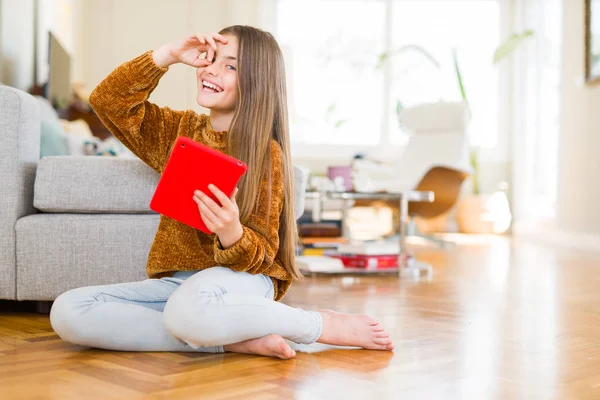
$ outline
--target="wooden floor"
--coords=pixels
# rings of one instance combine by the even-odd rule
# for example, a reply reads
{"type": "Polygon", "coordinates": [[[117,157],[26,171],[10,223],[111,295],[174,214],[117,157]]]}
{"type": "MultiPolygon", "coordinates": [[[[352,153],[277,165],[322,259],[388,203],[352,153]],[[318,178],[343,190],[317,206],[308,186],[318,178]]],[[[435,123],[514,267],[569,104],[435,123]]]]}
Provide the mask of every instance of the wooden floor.
{"type": "Polygon", "coordinates": [[[161,353],[121,353],[87,349],[65,344],[52,333],[47,316],[3,311],[0,315],[0,399],[178,399],[182,398],[235,399],[600,399],[600,256],[496,238],[482,238],[464,243],[449,251],[420,250],[420,257],[435,265],[432,279],[418,282],[388,277],[365,277],[309,278],[295,286],[286,299],[287,304],[313,309],[323,307],[375,316],[386,326],[395,341],[396,349],[393,353],[309,346],[294,359],[287,361],[231,354],[213,355],[161,353]]]}

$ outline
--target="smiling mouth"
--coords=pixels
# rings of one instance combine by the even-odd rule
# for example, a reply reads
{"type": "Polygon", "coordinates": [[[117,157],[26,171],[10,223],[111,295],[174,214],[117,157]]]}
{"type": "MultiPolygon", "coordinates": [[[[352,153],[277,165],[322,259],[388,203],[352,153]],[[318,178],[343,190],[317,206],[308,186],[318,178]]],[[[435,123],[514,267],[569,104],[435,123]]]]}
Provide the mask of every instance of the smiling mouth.
{"type": "Polygon", "coordinates": [[[219,86],[203,80],[202,82],[203,90],[203,91],[211,93],[219,93],[223,91],[223,90],[224,89],[219,86]]]}

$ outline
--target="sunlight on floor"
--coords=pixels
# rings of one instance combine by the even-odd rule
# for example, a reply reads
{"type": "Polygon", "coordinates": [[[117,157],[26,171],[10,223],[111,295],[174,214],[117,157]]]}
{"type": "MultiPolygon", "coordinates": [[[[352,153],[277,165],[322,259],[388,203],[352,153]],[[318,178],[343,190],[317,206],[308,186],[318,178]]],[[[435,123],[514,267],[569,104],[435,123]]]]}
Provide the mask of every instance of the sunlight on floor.
{"type": "MultiPolygon", "coordinates": [[[[507,235],[479,234],[446,233],[438,233],[433,235],[436,238],[458,245],[488,245],[500,242],[504,242],[511,237],[507,235]]],[[[425,245],[434,246],[431,242],[424,238],[415,236],[411,236],[407,238],[407,242],[411,245],[425,245]]]]}

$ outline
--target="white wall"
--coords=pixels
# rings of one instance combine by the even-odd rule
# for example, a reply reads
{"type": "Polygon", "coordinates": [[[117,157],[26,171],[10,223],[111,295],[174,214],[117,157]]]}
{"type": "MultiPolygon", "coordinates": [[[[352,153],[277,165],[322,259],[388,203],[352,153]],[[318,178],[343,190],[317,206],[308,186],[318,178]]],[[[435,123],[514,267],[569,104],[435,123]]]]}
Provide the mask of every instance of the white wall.
{"type": "MultiPolygon", "coordinates": [[[[156,48],[164,43],[195,31],[212,32],[234,24],[249,24],[273,32],[275,28],[275,0],[171,0],[167,3],[163,0],[75,0],[76,24],[74,38],[74,79],[85,83],[89,92],[118,65],[148,50],[156,48]]],[[[158,104],[180,109],[194,109],[205,112],[195,102],[196,88],[193,68],[175,64],[163,79],[150,99],[158,104]]],[[[510,175],[507,155],[503,153],[501,157],[484,155],[481,164],[481,186],[484,191],[494,191],[498,182],[508,180],[510,175]]],[[[349,163],[349,158],[333,158],[329,156],[325,158],[295,158],[295,162],[311,167],[315,172],[324,172],[328,165],[349,163]]]]}
{"type": "Polygon", "coordinates": [[[514,0],[514,32],[522,32],[529,29],[534,31],[534,36],[521,45],[507,64],[512,66],[513,70],[510,99],[512,108],[511,125],[513,218],[516,223],[515,231],[523,230],[523,226],[533,230],[547,231],[543,226],[553,225],[556,217],[558,162],[558,143],[561,129],[559,120],[561,113],[561,74],[564,57],[562,53],[563,29],[562,25],[563,13],[563,0],[514,0]]]}
{"type": "MultiPolygon", "coordinates": [[[[212,32],[232,24],[249,24],[271,31],[275,28],[275,0],[153,0],[40,0],[40,25],[38,46],[39,62],[39,83],[47,79],[47,30],[53,30],[67,49],[73,52],[73,80],[85,83],[89,92],[118,65],[150,49],[195,31],[212,32]]],[[[33,79],[33,0],[0,0],[0,16],[1,20],[0,43],[1,53],[8,62],[4,72],[6,83],[25,90],[31,86],[33,79]]],[[[195,102],[196,88],[193,68],[175,64],[163,79],[151,98],[154,102],[180,109],[192,108],[202,111],[195,102]]],[[[483,191],[493,191],[499,181],[508,180],[509,165],[504,154],[500,157],[484,154],[481,161],[481,186],[483,191]]],[[[296,160],[310,166],[316,171],[325,172],[327,165],[349,163],[349,158],[328,158],[296,160]]]]}
{"type": "MultiPolygon", "coordinates": [[[[34,84],[34,49],[35,45],[34,36],[34,25],[35,21],[34,8],[35,0],[0,0],[0,81],[23,90],[27,90],[34,84]]],[[[73,12],[74,6],[82,0],[38,0],[38,13],[37,58],[38,68],[37,83],[41,84],[47,81],[48,75],[48,32],[52,30],[66,49],[72,53],[74,49],[74,16],[73,12]]]]}
{"type": "Polygon", "coordinates": [[[34,36],[34,4],[33,0],[0,0],[0,30],[0,62],[2,65],[2,74],[0,77],[0,81],[8,85],[24,90],[29,89],[33,83],[34,36]]]}
{"type": "Polygon", "coordinates": [[[600,85],[590,86],[583,84],[584,68],[584,1],[563,0],[563,47],[562,102],[561,139],[559,149],[559,165],[557,227],[562,231],[600,235],[600,213],[598,205],[600,200],[600,159],[597,154],[600,146],[600,85]]]}
{"type": "MultiPolygon", "coordinates": [[[[273,4],[273,0],[171,0],[167,3],[163,0],[79,0],[79,20],[83,22],[77,26],[76,61],[74,67],[78,78],[85,83],[89,92],[115,68],[122,63],[163,44],[194,32],[208,33],[217,31],[231,24],[249,24],[267,29],[271,25],[268,21],[268,14],[260,11],[273,4]]],[[[162,80],[150,99],[160,105],[166,105],[178,109],[200,109],[195,102],[196,88],[194,69],[184,65],[174,65],[162,80]]]]}

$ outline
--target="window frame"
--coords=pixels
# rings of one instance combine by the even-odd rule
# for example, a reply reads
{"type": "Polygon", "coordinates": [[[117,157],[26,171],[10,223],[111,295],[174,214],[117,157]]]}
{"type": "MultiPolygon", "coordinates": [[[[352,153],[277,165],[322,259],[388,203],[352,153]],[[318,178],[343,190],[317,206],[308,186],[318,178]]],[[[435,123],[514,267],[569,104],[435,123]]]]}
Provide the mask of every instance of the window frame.
{"type": "MultiPolygon", "coordinates": [[[[393,115],[393,111],[391,106],[393,98],[392,85],[385,82],[392,82],[393,71],[391,63],[385,63],[382,68],[384,85],[382,93],[384,107],[380,124],[380,141],[375,145],[311,144],[300,142],[293,142],[292,153],[294,157],[306,159],[321,159],[325,158],[350,159],[357,153],[366,153],[384,161],[394,161],[402,150],[404,144],[393,144],[391,140],[393,115]],[[332,147],[335,147],[335,154],[332,156],[332,147]]],[[[511,120],[512,68],[510,62],[498,65],[498,128],[496,144],[493,148],[480,148],[481,159],[490,162],[506,162],[510,160],[510,133],[513,127],[511,120]]],[[[495,0],[500,6],[499,38],[506,38],[513,30],[514,22],[512,17],[513,3],[500,0],[495,0]]],[[[386,52],[392,48],[393,38],[393,16],[392,11],[393,3],[403,0],[372,0],[384,4],[385,10],[383,27],[386,52]]],[[[276,6],[283,0],[277,0],[276,6]]],[[[275,14],[279,13],[275,9],[275,14]]]]}

